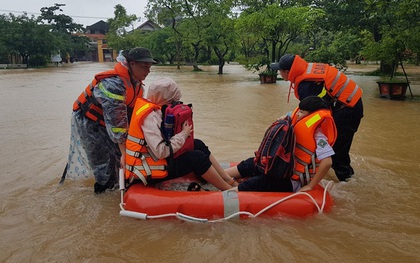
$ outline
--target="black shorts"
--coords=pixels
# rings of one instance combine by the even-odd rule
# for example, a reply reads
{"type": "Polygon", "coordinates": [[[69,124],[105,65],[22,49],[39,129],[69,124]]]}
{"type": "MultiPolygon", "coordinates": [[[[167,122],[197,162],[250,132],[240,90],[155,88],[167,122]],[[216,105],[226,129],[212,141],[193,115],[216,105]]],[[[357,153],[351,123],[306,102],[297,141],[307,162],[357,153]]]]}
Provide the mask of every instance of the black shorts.
{"type": "Polygon", "coordinates": [[[256,168],[254,162],[254,158],[252,157],[243,161],[238,164],[237,168],[242,178],[246,178],[246,180],[242,182],[238,185],[238,191],[246,191],[269,192],[293,192],[293,188],[290,179],[279,179],[278,177],[270,176],[265,175],[256,168]]]}
{"type": "MultiPolygon", "coordinates": [[[[198,139],[194,139],[194,150],[188,151],[173,159],[168,172],[168,176],[163,179],[149,179],[148,182],[151,183],[156,183],[180,177],[193,173],[201,178],[204,173],[208,171],[212,164],[209,158],[211,153],[206,145],[202,141],[198,139]]],[[[168,166],[171,161],[168,159],[168,166]]]]}

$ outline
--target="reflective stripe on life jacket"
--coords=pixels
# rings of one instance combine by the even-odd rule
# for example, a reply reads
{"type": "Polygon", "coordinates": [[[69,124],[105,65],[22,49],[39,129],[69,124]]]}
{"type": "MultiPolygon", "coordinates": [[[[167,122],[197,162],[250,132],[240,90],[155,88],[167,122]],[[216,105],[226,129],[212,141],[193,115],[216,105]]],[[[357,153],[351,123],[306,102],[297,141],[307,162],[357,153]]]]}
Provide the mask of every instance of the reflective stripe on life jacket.
{"type": "Polygon", "coordinates": [[[315,133],[317,128],[321,128],[322,133],[326,136],[330,145],[333,145],[337,136],[337,132],[335,124],[331,114],[330,110],[324,109],[316,111],[304,117],[298,121],[296,113],[298,109],[297,107],[292,116],[292,123],[294,126],[294,130],[296,138],[296,145],[294,153],[294,159],[295,159],[293,180],[300,180],[302,186],[308,184],[315,174],[321,161],[316,158],[316,148],[315,133]]]}
{"type": "Polygon", "coordinates": [[[362,89],[351,79],[334,67],[321,63],[308,63],[299,56],[295,55],[294,61],[290,70],[289,76],[289,80],[293,83],[295,95],[299,100],[298,90],[300,82],[305,81],[320,81],[324,82],[327,93],[333,98],[341,102],[347,106],[352,107],[359,101],[363,93],[362,89]]]}
{"type": "Polygon", "coordinates": [[[160,179],[165,177],[168,175],[166,159],[159,159],[149,150],[145,140],[143,131],[141,127],[146,116],[154,110],[160,110],[161,107],[142,98],[138,98],[135,104],[126,142],[126,161],[125,178],[128,179],[135,177],[139,178],[146,186],[147,182],[147,179],[160,179]]]}
{"type": "Polygon", "coordinates": [[[127,105],[127,112],[131,112],[131,111],[134,106],[136,97],[142,97],[143,93],[143,89],[141,88],[140,83],[135,87],[131,84],[129,72],[125,67],[119,63],[115,65],[114,69],[106,71],[96,74],[94,79],[92,81],[79,96],[73,105],[73,111],[82,110],[86,117],[105,126],[102,108],[100,104],[95,104],[93,100],[93,89],[96,87],[100,88],[100,81],[104,79],[118,76],[123,82],[126,90],[125,99],[122,95],[109,94],[107,95],[111,98],[119,100],[125,100],[125,104],[127,105]]]}

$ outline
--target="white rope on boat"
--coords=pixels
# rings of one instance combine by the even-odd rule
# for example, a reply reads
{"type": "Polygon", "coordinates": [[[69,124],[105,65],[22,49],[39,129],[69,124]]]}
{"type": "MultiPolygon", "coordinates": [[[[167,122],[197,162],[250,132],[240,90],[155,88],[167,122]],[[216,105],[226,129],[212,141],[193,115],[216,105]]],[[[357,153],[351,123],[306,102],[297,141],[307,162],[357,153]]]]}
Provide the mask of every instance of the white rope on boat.
{"type": "MultiPolygon", "coordinates": [[[[329,181],[324,187],[322,202],[321,206],[318,205],[316,201],[309,193],[305,192],[297,192],[279,200],[265,207],[255,214],[245,211],[240,211],[235,213],[231,215],[220,219],[210,220],[203,218],[199,218],[183,214],[178,212],[151,216],[143,213],[132,211],[125,210],[124,206],[123,197],[124,187],[125,186],[121,187],[121,180],[120,183],[121,197],[120,210],[121,208],[120,215],[144,220],[149,219],[158,219],[168,217],[174,217],[181,220],[189,222],[209,223],[218,222],[222,222],[241,215],[247,215],[252,218],[255,218],[259,216],[270,209],[283,202],[300,195],[305,195],[309,197],[312,201],[317,209],[319,214],[323,212],[325,206],[328,189],[332,186],[333,182],[329,181]]],[[[120,179],[121,177],[121,172],[120,173],[120,179]]],[[[124,176],[123,172],[122,176],[124,176]]]]}

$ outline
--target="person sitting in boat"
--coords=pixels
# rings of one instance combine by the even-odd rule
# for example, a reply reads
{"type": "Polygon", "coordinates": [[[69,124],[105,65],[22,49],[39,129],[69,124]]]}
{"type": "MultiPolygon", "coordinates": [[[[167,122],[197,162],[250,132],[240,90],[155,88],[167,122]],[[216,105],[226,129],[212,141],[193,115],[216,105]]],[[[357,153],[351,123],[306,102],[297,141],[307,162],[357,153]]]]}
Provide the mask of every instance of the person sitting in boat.
{"type": "Polygon", "coordinates": [[[140,179],[144,184],[151,183],[155,183],[180,177],[193,173],[221,190],[226,190],[237,185],[236,181],[228,175],[215,159],[204,142],[198,139],[194,139],[194,149],[183,153],[176,157],[172,155],[181,149],[193,130],[193,126],[187,121],[183,122],[181,132],[173,135],[169,140],[165,139],[161,129],[162,123],[162,106],[181,100],[181,92],[176,82],[170,78],[164,77],[156,81],[149,86],[147,93],[146,98],[138,98],[135,105],[128,133],[125,156],[126,160],[125,178],[129,180],[140,179]]]}
{"type": "Polygon", "coordinates": [[[308,96],[300,102],[298,107],[292,115],[292,125],[294,125],[294,131],[296,138],[296,146],[294,150],[294,171],[291,178],[281,179],[271,176],[267,176],[255,169],[254,158],[252,157],[241,162],[236,166],[226,169],[227,174],[235,178],[249,178],[243,181],[234,189],[238,191],[294,192],[301,191],[308,191],[313,189],[327,173],[331,167],[332,161],[331,157],[334,153],[332,146],[336,140],[337,132],[334,121],[327,103],[317,96],[308,96]]]}

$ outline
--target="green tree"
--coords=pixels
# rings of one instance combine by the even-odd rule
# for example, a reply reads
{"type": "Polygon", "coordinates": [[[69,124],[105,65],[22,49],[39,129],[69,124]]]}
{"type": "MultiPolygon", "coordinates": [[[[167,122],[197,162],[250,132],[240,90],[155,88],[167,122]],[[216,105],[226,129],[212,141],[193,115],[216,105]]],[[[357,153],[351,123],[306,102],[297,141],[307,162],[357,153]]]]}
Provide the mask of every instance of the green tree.
{"type": "Polygon", "coordinates": [[[395,70],[399,60],[405,56],[407,49],[419,50],[417,46],[419,34],[419,10],[420,0],[366,0],[362,1],[352,0],[316,0],[316,6],[325,10],[327,15],[324,22],[326,30],[333,33],[342,32],[347,32],[357,36],[361,36],[363,43],[363,47],[360,51],[361,55],[368,59],[381,61],[380,68],[382,73],[392,75],[395,70]]]}
{"type": "Polygon", "coordinates": [[[65,4],[55,4],[54,6],[48,7],[42,7],[40,10],[41,14],[38,18],[38,22],[41,24],[47,25],[50,30],[54,35],[54,48],[51,48],[51,52],[60,50],[62,57],[67,57],[67,53],[68,54],[73,57],[77,52],[82,51],[87,51],[88,38],[76,35],[82,32],[84,27],[80,24],[74,23],[72,18],[68,15],[57,13],[58,12],[63,12],[62,6],[65,6],[65,4]]]}
{"type": "Polygon", "coordinates": [[[223,74],[223,68],[226,61],[226,57],[231,53],[228,53],[236,48],[237,42],[236,40],[237,36],[235,32],[234,22],[232,18],[233,14],[231,13],[231,9],[232,5],[231,1],[209,1],[205,7],[206,10],[208,10],[207,19],[212,22],[205,28],[203,36],[205,46],[209,47],[209,55],[212,49],[213,50],[217,58],[219,68],[218,70],[218,74],[223,74]]]}
{"type": "Polygon", "coordinates": [[[324,41],[319,47],[308,53],[306,58],[310,61],[314,61],[318,62],[346,66],[346,60],[355,60],[356,62],[360,60],[360,50],[362,47],[362,41],[359,35],[354,35],[349,32],[338,32],[337,34],[327,33],[324,41]]]}
{"type": "Polygon", "coordinates": [[[178,51],[177,50],[177,36],[171,28],[167,27],[162,29],[152,32],[148,34],[148,46],[152,51],[154,58],[160,61],[164,62],[168,61],[170,64],[174,64],[175,59],[176,61],[178,51]]]}
{"type": "Polygon", "coordinates": [[[79,24],[73,22],[73,20],[70,16],[63,14],[56,14],[56,11],[63,12],[62,6],[65,6],[65,4],[59,4],[55,3],[54,6],[48,7],[43,7],[40,9],[41,13],[38,20],[42,22],[46,21],[48,25],[50,25],[52,32],[62,33],[69,34],[83,31],[83,25],[79,24]]]}
{"type": "MultiPolygon", "coordinates": [[[[178,58],[180,58],[181,47],[187,45],[193,48],[191,57],[193,70],[201,70],[198,66],[199,56],[205,53],[208,60],[211,55],[211,50],[213,50],[218,58],[219,66],[219,73],[222,73],[225,57],[230,49],[229,45],[232,44],[233,32],[233,24],[228,22],[228,15],[231,13],[232,1],[228,0],[192,0],[188,1],[182,0],[175,1],[163,0],[154,0],[148,2],[147,10],[149,19],[156,20],[160,23],[171,27],[177,35],[174,42],[177,46],[178,54],[178,58]],[[222,28],[223,25],[229,26],[230,30],[222,28]]],[[[188,49],[187,46],[181,49],[188,49]]]]}
{"type": "Polygon", "coordinates": [[[242,54],[246,61],[257,54],[258,50],[258,44],[259,46],[260,39],[258,35],[258,31],[254,31],[249,25],[250,22],[246,14],[239,16],[239,18],[235,20],[234,29],[237,35],[237,39],[239,46],[238,48],[241,55],[242,54]]]}
{"type": "Polygon", "coordinates": [[[267,7],[271,5],[275,5],[282,8],[288,7],[299,6],[307,6],[312,4],[311,1],[288,0],[237,0],[236,2],[236,6],[243,10],[244,12],[248,13],[252,13],[260,11],[267,7]],[[305,3],[308,2],[310,3],[305,3]]]}
{"type": "Polygon", "coordinates": [[[8,37],[10,24],[9,20],[7,16],[3,14],[4,15],[0,15],[0,63],[2,64],[6,64],[10,63],[8,58],[9,54],[8,46],[6,45],[6,41],[8,37]]]}
{"type": "Polygon", "coordinates": [[[264,64],[267,65],[271,62],[277,61],[288,49],[290,44],[305,33],[313,29],[315,24],[324,14],[322,10],[310,7],[281,7],[277,4],[272,4],[252,13],[246,12],[242,13],[238,20],[237,27],[240,32],[249,32],[252,34],[240,34],[242,46],[243,48],[245,43],[251,43],[250,47],[254,49],[256,53],[257,61],[252,59],[248,59],[251,63],[248,67],[253,67],[257,69],[261,68],[264,64]],[[249,42],[250,38],[253,42],[249,42]]]}
{"type": "Polygon", "coordinates": [[[182,33],[184,40],[190,44],[193,48],[192,65],[194,71],[198,71],[202,70],[198,66],[198,58],[201,51],[206,51],[205,43],[204,39],[206,30],[211,26],[212,22],[209,18],[210,18],[209,11],[206,7],[207,2],[213,2],[210,0],[206,0],[202,1],[198,0],[194,0],[192,1],[185,1],[182,3],[183,13],[182,25],[183,33],[182,33]]]}
{"type": "Polygon", "coordinates": [[[38,24],[38,20],[33,16],[29,17],[25,14],[18,16],[14,16],[12,13],[1,22],[8,25],[6,28],[2,30],[5,34],[2,36],[4,41],[3,44],[6,52],[10,54],[19,54],[22,58],[24,63],[29,67],[30,57],[44,57],[44,61],[42,64],[46,65],[46,60],[50,55],[50,51],[54,49],[56,36],[51,32],[47,26],[41,25],[38,24]]]}
{"type": "Polygon", "coordinates": [[[230,51],[234,51],[236,47],[236,35],[234,31],[234,21],[227,17],[222,17],[219,19],[217,19],[207,31],[206,38],[205,37],[206,42],[213,50],[218,59],[218,74],[223,74],[223,68],[226,62],[226,58],[229,54],[230,51]]]}
{"type": "Polygon", "coordinates": [[[397,66],[404,59],[406,59],[407,50],[411,47],[416,48],[418,40],[414,40],[413,36],[418,36],[418,26],[420,23],[419,13],[420,14],[420,0],[366,0],[367,6],[366,10],[371,16],[373,21],[377,21],[378,27],[378,32],[365,31],[365,46],[362,50],[362,54],[369,59],[382,61],[380,67],[381,72],[392,77],[395,73],[397,66]]]}
{"type": "Polygon", "coordinates": [[[396,10],[398,16],[401,23],[400,29],[404,31],[401,32],[407,44],[406,45],[407,48],[403,55],[409,59],[415,59],[416,64],[419,65],[420,45],[420,0],[402,0],[399,5],[398,10],[396,10]]]}
{"type": "Polygon", "coordinates": [[[176,53],[177,68],[180,69],[182,53],[184,49],[184,41],[185,39],[182,27],[180,25],[180,21],[182,20],[183,16],[182,0],[153,0],[148,2],[146,9],[147,16],[149,19],[172,29],[174,33],[172,37],[172,40],[175,45],[176,53]]]}
{"type": "Polygon", "coordinates": [[[138,18],[134,15],[128,15],[126,9],[121,5],[119,4],[114,7],[114,18],[108,19],[108,23],[110,27],[108,33],[106,34],[108,45],[116,50],[121,50],[133,48],[136,46],[136,42],[138,42],[138,39],[141,38],[140,32],[135,31],[134,23],[138,18]]]}

